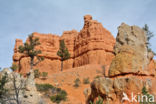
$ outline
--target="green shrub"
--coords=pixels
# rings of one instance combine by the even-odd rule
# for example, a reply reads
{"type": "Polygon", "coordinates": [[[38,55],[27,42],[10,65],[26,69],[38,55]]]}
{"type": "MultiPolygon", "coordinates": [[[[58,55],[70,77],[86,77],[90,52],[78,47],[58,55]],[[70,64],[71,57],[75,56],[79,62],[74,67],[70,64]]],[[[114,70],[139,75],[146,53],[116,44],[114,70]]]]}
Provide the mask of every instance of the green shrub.
{"type": "Polygon", "coordinates": [[[81,82],[79,78],[76,78],[74,82],[74,87],[79,87],[81,82]]]}
{"type": "Polygon", "coordinates": [[[50,97],[51,101],[59,104],[61,101],[65,101],[67,99],[67,95],[66,91],[62,90],[61,90],[55,95],[50,97]]]}
{"type": "Polygon", "coordinates": [[[50,84],[36,84],[36,87],[38,91],[43,91],[41,92],[47,91],[54,88],[55,87],[50,84]]]}
{"type": "Polygon", "coordinates": [[[61,89],[62,88],[57,88],[49,84],[36,84],[37,90],[41,92],[44,92],[46,96],[48,96],[51,100],[52,102],[59,103],[62,101],[65,101],[67,99],[67,95],[66,91],[61,89]]]}
{"type": "Polygon", "coordinates": [[[90,83],[89,78],[88,76],[88,78],[84,78],[83,80],[83,84],[89,84],[90,83]]]}
{"type": "Polygon", "coordinates": [[[94,103],[90,101],[90,104],[103,104],[103,99],[99,96],[97,101],[95,102],[97,103],[94,103]]]}
{"type": "Polygon", "coordinates": [[[41,73],[40,73],[38,69],[35,69],[34,72],[34,76],[35,78],[39,78],[41,73]]]}
{"type": "Polygon", "coordinates": [[[98,75],[95,77],[94,78],[94,79],[102,77],[98,75]]]}
{"type": "MultiPolygon", "coordinates": [[[[147,90],[145,86],[142,88],[142,94],[147,96],[147,99],[150,99],[151,97],[147,90]]],[[[142,103],[141,101],[140,104],[156,104],[156,102],[147,102],[144,98],[142,103]]]]}
{"type": "Polygon", "coordinates": [[[48,72],[42,72],[42,77],[45,78],[48,76],[48,72]]]}
{"type": "Polygon", "coordinates": [[[18,68],[19,67],[15,64],[11,64],[13,65],[9,68],[13,71],[16,71],[18,68]]]}

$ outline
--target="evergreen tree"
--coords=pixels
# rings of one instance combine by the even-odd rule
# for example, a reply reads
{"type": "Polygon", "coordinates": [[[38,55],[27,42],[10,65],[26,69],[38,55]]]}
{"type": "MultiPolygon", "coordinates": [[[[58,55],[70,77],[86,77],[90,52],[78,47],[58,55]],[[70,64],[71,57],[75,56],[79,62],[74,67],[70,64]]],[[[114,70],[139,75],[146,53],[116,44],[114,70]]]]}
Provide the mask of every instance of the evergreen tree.
{"type": "Polygon", "coordinates": [[[25,42],[23,46],[21,46],[23,45],[19,46],[19,52],[24,54],[28,56],[29,58],[30,56],[30,66],[32,71],[33,67],[34,66],[36,65],[44,59],[44,57],[39,57],[38,54],[41,54],[41,50],[36,50],[35,47],[39,45],[40,45],[39,38],[35,38],[32,33],[30,36],[29,34],[29,42],[25,42]],[[38,61],[37,61],[35,64],[34,59],[36,56],[38,61]]]}
{"type": "Polygon", "coordinates": [[[147,96],[147,100],[144,98],[142,99],[143,101],[139,103],[142,104],[156,104],[156,102],[152,102],[146,101],[150,99],[152,99],[150,95],[145,86],[143,86],[142,91],[142,96],[147,96]]]}
{"type": "Polygon", "coordinates": [[[66,60],[70,58],[70,54],[66,46],[65,45],[64,40],[61,40],[60,43],[60,47],[57,53],[57,54],[61,59],[61,72],[63,69],[63,61],[66,60]]]}
{"type": "MultiPolygon", "coordinates": [[[[154,35],[153,32],[150,31],[148,25],[146,23],[143,28],[143,29],[146,33],[147,41],[147,47],[148,51],[152,51],[150,47],[151,46],[150,41],[151,38],[155,36],[154,35]]],[[[153,51],[153,53],[154,53],[154,52],[153,51]]]]}
{"type": "Polygon", "coordinates": [[[0,80],[0,104],[5,104],[5,101],[7,97],[6,98],[7,92],[8,91],[5,87],[5,85],[8,81],[8,74],[6,73],[0,77],[2,77],[0,80]]]}

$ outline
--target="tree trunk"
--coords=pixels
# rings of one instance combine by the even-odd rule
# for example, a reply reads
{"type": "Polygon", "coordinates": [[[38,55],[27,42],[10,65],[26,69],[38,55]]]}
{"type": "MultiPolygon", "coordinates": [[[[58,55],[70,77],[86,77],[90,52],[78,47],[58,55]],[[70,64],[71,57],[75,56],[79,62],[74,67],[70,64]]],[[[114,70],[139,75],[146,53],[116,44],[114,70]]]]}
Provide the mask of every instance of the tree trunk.
{"type": "Polygon", "coordinates": [[[15,93],[16,99],[15,99],[17,104],[21,104],[19,102],[19,96],[18,89],[16,85],[16,79],[14,74],[13,77],[13,82],[15,93]]]}
{"type": "Polygon", "coordinates": [[[61,61],[61,71],[63,71],[63,61],[61,61]]]}
{"type": "Polygon", "coordinates": [[[32,57],[30,60],[30,70],[27,74],[28,78],[29,77],[33,70],[34,62],[32,61],[34,61],[32,57]]]}
{"type": "Polygon", "coordinates": [[[30,66],[30,70],[33,70],[33,59],[31,59],[30,66]]]}

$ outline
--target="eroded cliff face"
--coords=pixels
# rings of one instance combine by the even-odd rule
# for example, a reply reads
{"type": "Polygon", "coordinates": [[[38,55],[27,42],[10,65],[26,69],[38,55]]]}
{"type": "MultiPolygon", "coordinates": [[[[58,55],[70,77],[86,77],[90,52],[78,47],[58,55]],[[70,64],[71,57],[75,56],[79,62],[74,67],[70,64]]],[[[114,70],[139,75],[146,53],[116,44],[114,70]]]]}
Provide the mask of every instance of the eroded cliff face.
{"type": "MultiPolygon", "coordinates": [[[[42,72],[44,71],[50,73],[48,74],[54,73],[60,71],[60,66],[61,64],[60,59],[57,55],[57,51],[59,50],[59,41],[63,39],[64,39],[66,45],[71,55],[69,59],[64,62],[64,70],[75,67],[77,67],[88,64],[97,64],[108,65],[111,63],[112,59],[114,56],[113,52],[113,48],[115,43],[115,39],[114,38],[109,31],[104,28],[101,23],[97,22],[96,20],[92,20],[92,16],[88,15],[84,16],[84,25],[83,29],[79,32],[75,30],[69,31],[64,31],[62,36],[59,36],[51,34],[47,34],[33,33],[35,37],[39,37],[39,40],[41,44],[36,48],[39,49],[43,52],[38,56],[44,56],[45,60],[38,64],[34,69],[38,69],[42,72]]],[[[23,55],[18,52],[18,47],[23,44],[22,40],[18,39],[17,38],[15,45],[14,51],[13,62],[19,65],[19,71],[22,73],[26,73],[28,72],[30,68],[29,64],[30,59],[27,57],[23,55]]]]}
{"type": "Polygon", "coordinates": [[[102,24],[96,21],[97,20],[92,20],[92,17],[90,15],[86,15],[85,17],[84,15],[84,23],[85,23],[83,28],[79,33],[77,37],[75,39],[74,53],[75,57],[74,62],[74,67],[83,66],[81,65],[90,64],[100,64],[109,65],[114,55],[113,53],[113,49],[115,42],[114,38],[109,31],[104,28],[103,28],[102,24]]]}
{"type": "Polygon", "coordinates": [[[91,92],[87,99],[87,103],[89,104],[89,101],[96,101],[97,97],[100,96],[104,99],[104,104],[131,104],[131,103],[135,104],[139,104],[138,98],[134,98],[137,100],[132,99],[132,93],[137,96],[138,95],[142,94],[142,90],[145,86],[149,94],[156,97],[156,88],[155,90],[156,82],[156,66],[152,56],[150,52],[147,51],[146,42],[146,35],[142,29],[136,26],[130,26],[126,24],[123,23],[118,29],[118,34],[116,39],[116,43],[114,49],[116,55],[115,56],[110,66],[107,77],[96,78],[91,84],[91,92]],[[125,93],[129,98],[129,102],[128,100],[121,100],[124,96],[125,93]]]}

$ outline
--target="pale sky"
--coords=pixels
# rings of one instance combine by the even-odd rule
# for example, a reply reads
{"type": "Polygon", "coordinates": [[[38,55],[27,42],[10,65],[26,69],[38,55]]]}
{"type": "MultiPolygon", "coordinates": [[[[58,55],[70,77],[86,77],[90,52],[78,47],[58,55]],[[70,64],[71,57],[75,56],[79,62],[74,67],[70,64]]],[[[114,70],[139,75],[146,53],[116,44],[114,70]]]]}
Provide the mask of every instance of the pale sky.
{"type": "MultiPolygon", "coordinates": [[[[93,16],[93,19],[97,20],[102,23],[104,27],[110,31],[115,37],[117,34],[117,27],[123,22],[129,25],[137,25],[143,27],[145,23],[149,25],[150,30],[156,35],[156,0],[0,0],[0,57],[0,66],[2,68],[11,66],[12,63],[13,47],[14,49],[15,39],[18,38],[25,40],[29,34],[33,32],[48,33],[56,34],[61,35],[63,31],[68,30],[76,29],[78,31],[82,30],[83,24],[83,15],[89,14],[93,16]]],[[[156,36],[151,40],[152,48],[156,53],[156,36]]]]}

